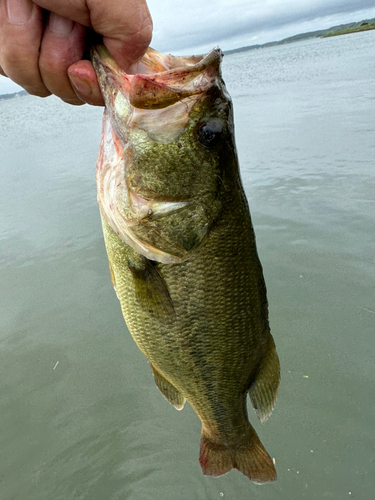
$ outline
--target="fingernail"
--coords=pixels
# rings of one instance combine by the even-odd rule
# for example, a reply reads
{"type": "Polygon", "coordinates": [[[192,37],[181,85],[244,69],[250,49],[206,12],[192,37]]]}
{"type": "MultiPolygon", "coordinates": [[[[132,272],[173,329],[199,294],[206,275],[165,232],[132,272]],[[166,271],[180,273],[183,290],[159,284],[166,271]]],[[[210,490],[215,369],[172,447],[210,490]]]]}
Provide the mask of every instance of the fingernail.
{"type": "Polygon", "coordinates": [[[33,8],[33,4],[31,0],[6,0],[8,20],[11,24],[18,25],[26,24],[30,20],[33,8]]]}
{"type": "Polygon", "coordinates": [[[74,21],[63,17],[53,13],[50,13],[48,26],[50,31],[56,35],[62,37],[66,37],[72,32],[74,25],[74,21]]]}
{"type": "Polygon", "coordinates": [[[90,96],[92,92],[92,90],[88,83],[84,80],[80,78],[75,75],[73,75],[68,72],[68,76],[73,86],[73,88],[77,90],[78,92],[84,94],[82,95],[90,96]]]}

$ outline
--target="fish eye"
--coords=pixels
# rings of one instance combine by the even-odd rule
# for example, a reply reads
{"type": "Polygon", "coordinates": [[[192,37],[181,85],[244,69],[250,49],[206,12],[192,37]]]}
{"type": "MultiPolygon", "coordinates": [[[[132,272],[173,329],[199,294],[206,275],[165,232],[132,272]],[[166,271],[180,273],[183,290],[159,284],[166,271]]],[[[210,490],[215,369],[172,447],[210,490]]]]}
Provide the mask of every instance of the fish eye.
{"type": "Polygon", "coordinates": [[[197,137],[200,143],[205,147],[209,148],[217,144],[220,139],[223,126],[223,122],[218,119],[212,119],[205,123],[200,126],[197,131],[197,137]]]}

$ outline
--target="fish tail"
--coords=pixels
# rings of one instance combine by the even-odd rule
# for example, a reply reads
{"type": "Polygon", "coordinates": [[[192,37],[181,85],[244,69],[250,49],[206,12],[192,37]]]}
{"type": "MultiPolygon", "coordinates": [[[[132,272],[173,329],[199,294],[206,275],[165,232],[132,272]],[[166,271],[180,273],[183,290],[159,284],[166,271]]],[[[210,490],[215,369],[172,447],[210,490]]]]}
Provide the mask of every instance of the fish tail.
{"type": "Polygon", "coordinates": [[[203,434],[201,440],[199,461],[204,475],[216,476],[220,476],[228,472],[233,468],[237,469],[254,482],[262,483],[276,480],[277,476],[274,465],[270,457],[260,441],[254,429],[249,424],[249,430],[245,440],[246,444],[241,443],[238,447],[230,447],[212,440],[203,434]]]}

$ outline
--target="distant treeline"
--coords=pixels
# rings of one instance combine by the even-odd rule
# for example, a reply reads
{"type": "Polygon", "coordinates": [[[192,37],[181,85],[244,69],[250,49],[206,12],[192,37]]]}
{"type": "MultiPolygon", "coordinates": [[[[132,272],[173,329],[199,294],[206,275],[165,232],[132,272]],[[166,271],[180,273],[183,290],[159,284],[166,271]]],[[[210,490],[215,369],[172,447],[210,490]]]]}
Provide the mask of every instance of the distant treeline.
{"type": "Polygon", "coordinates": [[[26,91],[22,90],[15,93],[8,94],[4,94],[0,95],[0,101],[3,100],[11,99],[16,97],[25,96],[23,95],[28,95],[26,91]]]}
{"type": "Polygon", "coordinates": [[[291,37],[286,38],[280,41],[275,41],[262,44],[253,45],[231,50],[224,51],[224,54],[227,54],[245,51],[254,49],[270,47],[314,38],[318,38],[330,36],[334,36],[339,34],[352,33],[358,31],[363,31],[373,29],[371,26],[375,25],[375,19],[363,20],[359,22],[354,22],[331,27],[331,28],[304,33],[299,34],[291,37]]]}
{"type": "Polygon", "coordinates": [[[344,29],[329,33],[323,36],[325,37],[329,37],[347,34],[371,30],[375,29],[375,23],[361,22],[363,23],[359,26],[352,27],[347,29],[344,29]]]}

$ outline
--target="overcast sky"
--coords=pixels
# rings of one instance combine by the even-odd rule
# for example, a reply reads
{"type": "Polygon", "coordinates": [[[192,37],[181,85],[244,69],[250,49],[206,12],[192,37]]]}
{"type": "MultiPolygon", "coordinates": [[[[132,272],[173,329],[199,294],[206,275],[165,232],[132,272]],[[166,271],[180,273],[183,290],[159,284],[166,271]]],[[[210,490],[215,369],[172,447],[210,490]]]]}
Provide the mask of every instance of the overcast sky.
{"type": "MultiPolygon", "coordinates": [[[[157,50],[177,54],[204,53],[218,44],[224,51],[244,46],[278,40],[300,33],[327,28],[336,25],[375,17],[374,0],[183,0],[147,0],[154,22],[154,34],[152,45],[157,50]]],[[[17,91],[19,87],[0,75],[0,94],[17,91]]]]}

